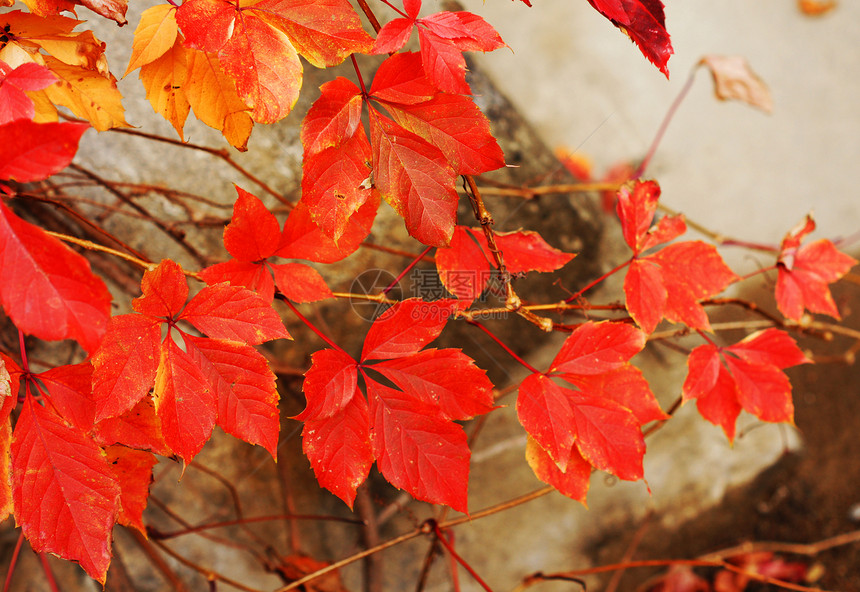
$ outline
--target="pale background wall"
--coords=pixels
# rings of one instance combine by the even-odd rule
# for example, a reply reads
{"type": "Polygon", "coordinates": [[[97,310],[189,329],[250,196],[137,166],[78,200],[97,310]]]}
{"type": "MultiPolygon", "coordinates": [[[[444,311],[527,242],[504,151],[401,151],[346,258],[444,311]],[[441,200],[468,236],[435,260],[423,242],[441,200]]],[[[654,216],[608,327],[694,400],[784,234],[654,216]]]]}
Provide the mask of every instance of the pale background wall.
{"type": "Polygon", "coordinates": [[[669,61],[669,81],[641,55],[632,43],[584,0],[550,2],[534,0],[532,9],[515,0],[463,0],[464,7],[483,16],[495,26],[512,49],[479,56],[479,60],[550,144],[578,148],[593,158],[598,173],[620,159],[637,159],[644,155],[669,105],[683,86],[692,66],[705,54],[743,55],[769,86],[775,99],[772,116],[740,104],[721,103],[714,98],[709,73],[700,69],[692,91],[676,115],[648,172],[662,184],[664,202],[719,232],[762,242],[776,242],[812,208],[819,225],[817,237],[850,235],[860,230],[860,202],[853,182],[860,157],[860,2],[847,0],[822,18],[801,16],[794,0],[666,0],[667,25],[676,52],[669,61]]]}

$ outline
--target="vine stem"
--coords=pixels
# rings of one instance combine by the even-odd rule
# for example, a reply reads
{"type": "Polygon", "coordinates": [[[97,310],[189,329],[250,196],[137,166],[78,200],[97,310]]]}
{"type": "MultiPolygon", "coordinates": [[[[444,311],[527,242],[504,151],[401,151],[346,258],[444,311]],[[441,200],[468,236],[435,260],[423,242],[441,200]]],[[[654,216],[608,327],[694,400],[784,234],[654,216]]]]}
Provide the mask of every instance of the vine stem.
{"type": "Polygon", "coordinates": [[[11,582],[20,552],[23,545],[24,539],[23,531],[21,531],[15,546],[4,583],[3,592],[8,592],[10,588],[11,582]]]}
{"type": "MultiPolygon", "coordinates": [[[[184,142],[170,138],[137,130],[125,128],[112,128],[110,131],[139,137],[205,152],[221,159],[249,180],[257,185],[267,193],[274,197],[288,208],[292,209],[295,205],[285,198],[260,179],[247,170],[232,159],[226,149],[217,149],[187,142],[184,142]]],[[[74,121],[84,121],[71,118],[69,118],[74,121]]]]}
{"type": "Polygon", "coordinates": [[[329,346],[345,354],[346,352],[321,331],[303,315],[298,310],[289,300],[282,295],[276,293],[276,298],[278,298],[287,304],[287,305],[298,318],[329,346]]]}
{"type": "Polygon", "coordinates": [[[315,520],[339,522],[360,525],[364,523],[362,521],[334,516],[320,515],[289,514],[267,516],[249,517],[226,521],[202,524],[167,533],[155,532],[148,533],[152,539],[166,540],[207,530],[237,525],[280,520],[315,520]]]}
{"type": "Polygon", "coordinates": [[[489,586],[474,570],[454,549],[452,545],[448,542],[446,538],[435,521],[431,521],[430,524],[431,524],[438,541],[444,546],[447,551],[473,578],[482,588],[488,592],[493,592],[489,586]]]}
{"type": "Polygon", "coordinates": [[[671,559],[669,560],[650,560],[632,561],[627,563],[606,565],[597,567],[550,574],[535,573],[527,578],[523,586],[518,587],[515,591],[520,591],[534,583],[544,580],[553,579],[568,579],[577,576],[596,574],[625,569],[649,567],[663,567],[679,565],[695,567],[718,567],[747,577],[758,582],[764,583],[799,592],[827,592],[819,588],[813,588],[788,582],[743,569],[722,559],[671,559]]]}
{"type": "MultiPolygon", "coordinates": [[[[155,264],[143,260],[136,257],[91,241],[47,230],[42,230],[46,234],[65,242],[75,244],[89,250],[100,252],[112,255],[125,260],[143,268],[148,271],[155,268],[155,264]]],[[[197,278],[197,273],[182,271],[187,275],[197,278]]]]}
{"type": "Polygon", "coordinates": [[[544,331],[549,332],[553,330],[553,323],[550,319],[539,316],[527,309],[524,309],[522,301],[513,288],[511,275],[507,269],[502,251],[498,247],[495,240],[494,221],[484,202],[479,189],[472,175],[462,175],[468,189],[467,193],[476,218],[480,223],[490,251],[501,276],[506,292],[505,307],[510,311],[515,312],[544,331]]]}
{"type": "Polygon", "coordinates": [[[564,300],[565,303],[569,303],[579,298],[580,296],[593,287],[632,263],[632,261],[635,259],[631,258],[607,272],[591,282],[568,298],[564,300]]]}
{"type": "MultiPolygon", "coordinates": [[[[326,574],[351,564],[373,554],[377,553],[428,533],[425,528],[416,528],[416,529],[384,542],[374,547],[366,549],[305,576],[275,591],[276,592],[286,592],[297,588],[326,574]]],[[[469,515],[439,523],[439,528],[444,529],[492,515],[528,502],[556,491],[552,486],[547,486],[469,515]]]]}
{"type": "Polygon", "coordinates": [[[536,369],[514,352],[486,327],[478,321],[470,320],[466,320],[466,322],[479,328],[483,331],[501,347],[518,362],[531,372],[535,374],[541,374],[541,372],[536,369]]]}
{"type": "Polygon", "coordinates": [[[428,246],[416,257],[406,267],[380,294],[385,295],[389,293],[412,268],[420,262],[429,251],[434,247],[428,246]]]}
{"type": "Polygon", "coordinates": [[[644,174],[660,143],[670,123],[681,104],[688,94],[695,79],[695,75],[700,64],[697,64],[690,73],[687,80],[667,112],[645,156],[633,176],[633,178],[641,178],[644,174]]]}
{"type": "Polygon", "coordinates": [[[357,0],[358,5],[362,10],[365,15],[376,33],[380,31],[382,27],[377,18],[365,0],[357,0]]]}
{"type": "Polygon", "coordinates": [[[29,374],[30,372],[26,351],[25,340],[24,334],[22,330],[18,328],[19,345],[19,349],[21,357],[22,363],[22,368],[25,374],[29,374]]]}
{"type": "Polygon", "coordinates": [[[505,196],[510,196],[521,197],[525,199],[533,199],[537,196],[555,194],[580,193],[586,193],[596,191],[617,191],[621,185],[617,183],[601,182],[593,183],[557,184],[532,187],[493,187],[481,186],[478,188],[483,195],[500,197],[505,196]]]}
{"type": "Polygon", "coordinates": [[[48,583],[49,588],[53,592],[60,592],[59,588],[52,570],[48,562],[48,557],[46,553],[42,552],[39,554],[39,558],[48,583]]]}

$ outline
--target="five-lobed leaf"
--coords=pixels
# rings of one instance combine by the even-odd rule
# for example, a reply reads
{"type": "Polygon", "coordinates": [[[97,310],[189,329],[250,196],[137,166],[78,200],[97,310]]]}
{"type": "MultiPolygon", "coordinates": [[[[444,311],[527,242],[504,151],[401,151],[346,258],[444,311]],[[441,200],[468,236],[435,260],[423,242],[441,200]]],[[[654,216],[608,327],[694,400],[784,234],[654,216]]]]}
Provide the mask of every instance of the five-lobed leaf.
{"type": "MultiPolygon", "coordinates": [[[[295,263],[281,264],[270,263],[268,258],[280,255],[291,256],[284,248],[284,236],[275,217],[256,196],[236,186],[238,194],[231,220],[224,231],[224,244],[228,251],[235,258],[200,271],[200,277],[211,285],[226,281],[235,288],[244,288],[257,293],[264,304],[255,303],[252,308],[275,324],[279,324],[268,304],[273,300],[275,284],[286,298],[295,302],[312,302],[333,296],[319,272],[307,265],[295,263]]],[[[237,299],[242,293],[221,289],[218,298],[222,303],[227,298],[237,299]]],[[[189,304],[193,316],[199,307],[214,307],[205,303],[206,297],[189,304]]],[[[248,315],[252,312],[250,307],[247,312],[239,315],[257,322],[248,315]]],[[[244,334],[240,339],[252,343],[252,338],[244,334]]],[[[233,303],[232,310],[244,306],[237,301],[233,303]]],[[[344,248],[357,248],[357,243],[344,248]]],[[[317,226],[313,225],[314,229],[321,232],[317,226]]],[[[352,234],[349,242],[355,240],[352,234]]],[[[244,293],[243,298],[251,297],[244,293]]]]}
{"type": "Polygon", "coordinates": [[[790,232],[783,239],[777,264],[778,273],[775,293],[778,308],[783,315],[795,321],[800,321],[805,310],[815,313],[827,314],[837,319],[841,318],[829,288],[829,284],[839,280],[857,263],[855,259],[839,251],[831,241],[822,239],[801,246],[801,240],[815,229],[815,223],[810,215],[790,232]]]}
{"type": "Polygon", "coordinates": [[[684,400],[696,399],[699,410],[705,419],[721,427],[730,441],[734,438],[736,420],[742,408],[763,421],[774,422],[793,422],[793,405],[791,397],[791,385],[783,370],[792,366],[809,362],[792,338],[780,330],[772,328],[752,334],[737,344],[722,348],[709,343],[695,348],[688,359],[688,374],[682,390],[684,400]]]}
{"type": "Polygon", "coordinates": [[[188,289],[184,274],[175,262],[166,260],[145,274],[142,281],[143,295],[132,303],[140,315],[124,315],[116,319],[94,359],[93,382],[96,392],[98,430],[101,438],[131,445],[125,438],[131,438],[155,450],[170,449],[189,463],[209,438],[216,423],[232,434],[265,448],[274,455],[279,427],[274,377],[265,360],[251,345],[289,336],[279,317],[267,302],[245,288],[223,284],[206,287],[186,304],[188,289]],[[130,422],[110,422],[110,430],[105,425],[106,421],[127,413],[133,406],[143,404],[151,387],[156,417],[149,416],[146,407],[139,407],[138,418],[130,422]],[[189,321],[209,337],[193,337],[176,325],[177,321],[189,321]],[[184,348],[179,347],[172,335],[173,330],[182,336],[184,348]],[[161,340],[161,326],[167,323],[168,334],[161,340]]]}
{"type": "Polygon", "coordinates": [[[399,303],[374,322],[366,338],[360,363],[341,350],[328,349],[314,353],[303,387],[307,400],[306,409],[295,418],[304,421],[303,448],[320,483],[351,506],[358,486],[363,482],[374,459],[388,481],[422,500],[445,504],[464,512],[466,507],[469,451],[463,430],[452,419],[467,419],[492,409],[492,386],[483,371],[457,349],[421,350],[425,345],[437,337],[455,308],[455,300],[428,302],[411,299],[399,303]],[[367,400],[358,390],[358,375],[360,370],[367,390],[367,400]],[[392,388],[379,383],[375,373],[381,374],[398,388],[392,388]]]}

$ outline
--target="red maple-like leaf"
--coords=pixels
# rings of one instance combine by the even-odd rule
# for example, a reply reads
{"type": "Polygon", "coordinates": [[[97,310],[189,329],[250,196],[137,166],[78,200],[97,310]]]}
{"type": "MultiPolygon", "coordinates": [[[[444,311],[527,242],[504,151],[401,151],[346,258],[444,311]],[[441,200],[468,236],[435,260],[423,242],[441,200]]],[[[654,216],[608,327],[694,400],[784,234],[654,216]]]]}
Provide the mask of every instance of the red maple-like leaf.
{"type": "Polygon", "coordinates": [[[80,137],[90,127],[87,123],[63,122],[37,123],[27,119],[18,119],[0,125],[0,179],[9,179],[21,182],[31,182],[45,179],[65,168],[76,154],[80,137]]]}
{"type": "Polygon", "coordinates": [[[624,283],[627,310],[640,327],[650,334],[664,317],[673,322],[681,322],[694,329],[711,330],[708,318],[699,301],[722,292],[727,286],[739,279],[725,264],[714,246],[698,241],[674,243],[650,255],[642,255],[645,251],[676,238],[687,231],[683,216],[665,217],[652,227],[652,222],[661,190],[655,181],[636,181],[623,185],[618,192],[617,210],[625,240],[634,252],[624,283]]]}
{"type": "MultiPolygon", "coordinates": [[[[266,302],[272,302],[275,286],[289,299],[298,302],[312,302],[331,297],[331,292],[318,271],[306,265],[295,263],[286,265],[269,262],[270,257],[283,256],[282,233],[278,221],[256,196],[236,186],[238,194],[231,220],[224,230],[224,245],[234,259],[208,267],[200,272],[201,278],[209,284],[224,282],[256,292],[266,302]]],[[[202,298],[197,301],[209,307],[204,316],[210,317],[224,304],[208,298],[202,298]]],[[[239,313],[243,305],[234,302],[232,311],[224,310],[222,315],[226,320],[239,313]]],[[[242,340],[252,342],[245,336],[242,340]]]]}
{"type": "Polygon", "coordinates": [[[80,429],[68,426],[61,418],[28,396],[16,424],[11,446],[14,517],[36,552],[47,551],[76,562],[92,577],[104,584],[111,557],[111,532],[116,519],[120,487],[100,448],[80,429]]]}
{"type": "Polygon", "coordinates": [[[589,322],[575,328],[553,361],[547,374],[533,373],[521,383],[516,409],[520,421],[533,441],[527,449],[527,457],[538,478],[556,487],[564,494],[584,502],[588,475],[582,463],[611,473],[623,479],[634,480],[643,478],[642,463],[645,447],[640,427],[647,422],[663,420],[668,417],[661,409],[640,371],[628,362],[645,345],[645,333],[627,324],[614,322],[589,322]],[[554,376],[564,380],[577,388],[562,386],[555,381],[554,376]]]}
{"type": "Polygon", "coordinates": [[[380,54],[397,52],[406,44],[414,27],[418,28],[423,68],[429,80],[439,89],[448,93],[470,94],[471,90],[465,80],[466,65],[462,51],[476,51],[489,52],[506,46],[495,29],[480,17],[472,13],[444,11],[422,18],[418,18],[421,1],[403,2],[407,17],[393,19],[380,30],[373,48],[373,53],[380,54]]]}
{"type": "Polygon", "coordinates": [[[794,321],[800,321],[805,310],[815,313],[827,314],[837,319],[841,318],[829,288],[830,284],[842,278],[858,261],[839,251],[831,241],[823,239],[801,246],[801,241],[815,229],[815,223],[810,215],[803,222],[789,232],[783,240],[777,264],[778,274],[776,288],[777,305],[781,313],[794,321]]]}
{"type": "Polygon", "coordinates": [[[303,448],[320,483],[351,506],[358,486],[364,481],[374,459],[388,481],[422,500],[445,504],[461,511],[466,511],[469,452],[463,429],[452,420],[467,419],[492,409],[492,384],[471,359],[454,349],[422,349],[437,337],[456,308],[456,300],[429,302],[410,299],[396,304],[373,324],[366,338],[360,363],[340,350],[323,350],[314,354],[303,387],[307,400],[306,409],[295,418],[304,421],[303,448]],[[367,400],[360,392],[357,381],[359,371],[367,388],[367,400]],[[382,385],[375,377],[378,372],[398,388],[382,385]]]}
{"type": "Polygon", "coordinates": [[[0,60],[0,125],[19,119],[32,120],[35,115],[35,107],[32,99],[26,95],[24,91],[42,90],[57,81],[57,77],[46,67],[29,61],[14,68],[0,60]]]}
{"type": "Polygon", "coordinates": [[[617,27],[627,34],[633,42],[637,45],[644,56],[656,66],[668,77],[667,61],[673,53],[670,37],[665,27],[664,5],[660,0],[589,0],[590,4],[617,27]]]}
{"type": "Polygon", "coordinates": [[[793,405],[791,397],[791,385],[783,370],[792,366],[809,362],[792,338],[782,331],[772,328],[752,334],[733,346],[721,347],[711,344],[702,345],[693,350],[688,360],[688,374],[682,389],[684,400],[696,399],[699,411],[705,419],[721,427],[730,441],[734,438],[736,420],[742,408],[763,421],[774,422],[793,422],[793,405]]]}
{"type": "Polygon", "coordinates": [[[625,323],[609,322],[588,322],[573,331],[551,364],[549,374],[532,374],[522,382],[517,402],[518,418],[535,443],[528,455],[538,477],[551,484],[561,483],[560,491],[577,499],[583,499],[587,489],[583,468],[577,467],[582,458],[594,467],[611,473],[623,479],[634,480],[642,478],[642,463],[645,447],[640,426],[647,422],[666,419],[647,383],[638,370],[629,364],[629,359],[645,346],[645,333],[625,323]],[[552,377],[561,378],[577,388],[561,387],[552,377]],[[548,466],[547,457],[555,465],[554,469],[548,466]]]}
{"type": "Polygon", "coordinates": [[[93,274],[86,259],[37,227],[19,218],[4,204],[0,203],[0,300],[6,313],[17,327],[24,332],[46,340],[74,339],[87,351],[92,352],[99,344],[106,329],[110,313],[111,296],[102,280],[93,274]]]}
{"type": "MultiPolygon", "coordinates": [[[[435,258],[439,276],[446,289],[460,299],[460,307],[466,308],[485,291],[494,270],[498,269],[482,230],[457,226],[449,247],[437,249],[435,258]]],[[[505,233],[496,233],[496,245],[503,254],[506,267],[510,273],[519,275],[533,271],[548,272],[558,270],[575,257],[575,254],[565,253],[552,247],[537,233],[532,231],[516,231],[505,233]]]]}
{"type": "MultiPolygon", "coordinates": [[[[113,321],[100,351],[95,354],[93,384],[105,390],[96,394],[98,422],[121,415],[142,401],[151,387],[162,436],[166,446],[188,462],[200,451],[216,423],[227,431],[251,443],[263,445],[274,457],[278,430],[275,378],[261,354],[250,346],[273,339],[289,337],[280,319],[270,305],[248,290],[240,287],[218,284],[205,288],[186,304],[188,289],[184,275],[176,263],[166,259],[154,269],[145,273],[142,282],[143,295],[131,303],[140,316],[124,315],[113,321]],[[210,337],[202,338],[191,335],[176,324],[185,320],[210,337]],[[180,348],[171,335],[174,330],[182,336],[184,348],[180,348]],[[165,323],[169,329],[167,335],[161,340],[161,327],[165,323]],[[110,375],[117,372],[122,374],[121,379],[110,375]]],[[[122,424],[113,430],[122,435],[122,424]]]]}

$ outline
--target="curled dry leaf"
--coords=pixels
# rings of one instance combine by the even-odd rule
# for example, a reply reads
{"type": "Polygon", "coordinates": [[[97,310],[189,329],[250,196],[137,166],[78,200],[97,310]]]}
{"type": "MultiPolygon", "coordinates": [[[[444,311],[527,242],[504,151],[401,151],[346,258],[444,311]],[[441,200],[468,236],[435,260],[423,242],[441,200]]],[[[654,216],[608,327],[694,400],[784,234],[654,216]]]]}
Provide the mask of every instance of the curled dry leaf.
{"type": "Polygon", "coordinates": [[[744,58],[740,56],[724,56],[710,55],[702,58],[698,64],[707,66],[712,75],[715,86],[715,94],[719,100],[739,100],[770,113],[773,105],[772,98],[769,90],[762,80],[753,72],[744,58]]]}

